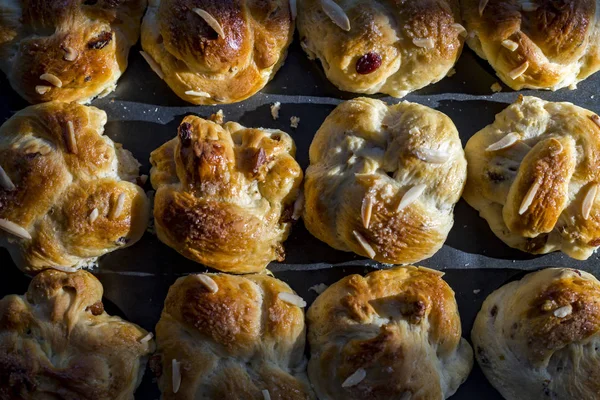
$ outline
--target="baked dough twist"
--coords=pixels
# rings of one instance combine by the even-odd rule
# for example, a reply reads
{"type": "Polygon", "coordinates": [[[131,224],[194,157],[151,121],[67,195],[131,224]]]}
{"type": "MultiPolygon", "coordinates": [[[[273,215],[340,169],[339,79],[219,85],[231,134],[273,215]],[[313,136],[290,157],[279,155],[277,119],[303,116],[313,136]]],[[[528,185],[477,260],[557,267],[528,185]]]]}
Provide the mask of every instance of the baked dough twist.
{"type": "Polygon", "coordinates": [[[298,27],[304,49],[311,59],[319,59],[329,80],[341,90],[371,94],[380,92],[399,97],[438,81],[447,75],[460,55],[467,31],[461,25],[458,0],[411,0],[399,1],[377,0],[368,1],[354,0],[304,0],[298,3],[298,27]]]}
{"type": "Polygon", "coordinates": [[[519,281],[509,283],[492,293],[485,301],[476,319],[471,335],[478,362],[486,376],[497,390],[508,400],[558,399],[596,400],[600,394],[600,389],[598,349],[600,345],[600,282],[592,275],[579,270],[550,268],[527,275],[519,281]]]}
{"type": "Polygon", "coordinates": [[[600,70],[600,0],[555,0],[551,1],[497,0],[461,0],[462,14],[469,32],[467,43],[480,57],[488,61],[502,81],[515,90],[526,88],[555,90],[574,85],[600,70]]]}
{"type": "Polygon", "coordinates": [[[467,341],[461,337],[461,324],[453,290],[442,280],[439,272],[411,266],[373,272],[363,277],[359,275],[348,276],[332,285],[318,297],[307,312],[311,357],[308,368],[310,379],[319,398],[334,400],[372,399],[376,400],[445,399],[452,395],[466,379],[473,365],[473,352],[467,341]]]}
{"type": "Polygon", "coordinates": [[[235,273],[257,272],[265,268],[271,260],[284,260],[283,243],[289,234],[293,217],[295,201],[298,196],[303,174],[294,158],[295,146],[291,137],[282,131],[246,128],[236,123],[228,122],[222,125],[193,116],[187,116],[179,126],[178,136],[151,153],[151,182],[156,191],[154,207],[155,226],[159,239],[186,257],[218,270],[235,273]]]}
{"type": "Polygon", "coordinates": [[[468,179],[464,194],[465,200],[485,218],[496,235],[508,245],[535,254],[542,254],[559,250],[576,259],[586,260],[600,244],[600,205],[596,195],[600,174],[600,119],[593,113],[569,103],[554,103],[531,97],[520,97],[516,102],[496,116],[495,122],[474,135],[467,144],[465,150],[468,162],[468,179]]]}
{"type": "Polygon", "coordinates": [[[39,103],[53,100],[87,102],[98,96],[103,97],[114,90],[118,79],[126,69],[129,49],[138,39],[140,32],[140,22],[147,0],[65,0],[57,1],[35,0],[11,0],[0,2],[0,68],[7,76],[13,88],[30,103],[39,103]]]}
{"type": "Polygon", "coordinates": [[[129,151],[102,134],[107,119],[105,111],[73,103],[51,102],[29,107],[17,113],[0,127],[0,245],[6,247],[19,268],[29,273],[34,273],[49,267],[71,269],[91,265],[99,256],[135,243],[144,233],[149,218],[149,203],[143,190],[134,183],[139,174],[139,164],[129,151]]]}
{"type": "Polygon", "coordinates": [[[182,99],[195,104],[210,104],[239,102],[253,95],[264,87],[282,65],[287,55],[287,49],[293,38],[294,26],[292,11],[288,0],[151,0],[143,22],[141,39],[145,57],[152,68],[171,88],[182,99]]]}
{"type": "Polygon", "coordinates": [[[50,399],[107,400],[133,400],[133,393],[141,382],[149,354],[154,351],[154,342],[145,330],[116,316],[110,316],[105,312],[102,300],[103,288],[99,281],[88,272],[65,273],[60,271],[46,270],[36,276],[32,281],[25,296],[9,295],[0,300],[0,398],[29,400],[50,399]]]}
{"type": "Polygon", "coordinates": [[[200,274],[181,278],[170,288],[161,317],[156,328],[158,349],[152,363],[164,400],[172,399],[185,400],[202,399],[223,400],[304,400],[315,399],[306,377],[304,352],[305,344],[304,302],[283,282],[265,275],[236,276],[223,274],[200,274]]]}
{"type": "Polygon", "coordinates": [[[431,256],[442,246],[453,224],[453,209],[462,192],[466,177],[466,162],[457,130],[451,120],[442,113],[421,105],[406,102],[389,106],[379,100],[360,98],[340,104],[327,118],[317,133],[310,147],[310,165],[306,172],[305,189],[306,204],[303,217],[307,229],[315,236],[336,249],[353,252],[385,263],[404,264],[415,262],[431,256]]]}

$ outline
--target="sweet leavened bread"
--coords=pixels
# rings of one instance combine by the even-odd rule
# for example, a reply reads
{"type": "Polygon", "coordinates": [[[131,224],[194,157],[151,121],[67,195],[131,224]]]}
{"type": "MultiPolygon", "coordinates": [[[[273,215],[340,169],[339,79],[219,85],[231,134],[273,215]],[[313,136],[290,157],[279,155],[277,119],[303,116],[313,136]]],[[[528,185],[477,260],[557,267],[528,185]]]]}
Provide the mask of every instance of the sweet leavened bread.
{"type": "Polygon", "coordinates": [[[562,399],[595,400],[600,394],[600,381],[598,377],[600,362],[598,351],[600,344],[600,282],[592,275],[579,270],[550,268],[526,275],[523,279],[505,285],[491,294],[486,300],[476,318],[471,336],[478,362],[489,381],[507,400],[562,399]]]}
{"type": "Polygon", "coordinates": [[[469,32],[467,43],[480,57],[487,60],[499,76],[507,85],[516,90],[525,88],[557,90],[561,88],[575,85],[600,69],[600,0],[516,1],[494,0],[461,0],[462,14],[469,32]]]}
{"type": "Polygon", "coordinates": [[[93,275],[85,271],[69,273],[53,270],[46,270],[37,275],[32,281],[26,294],[22,296],[10,295],[0,300],[0,399],[70,399],[93,400],[132,400],[134,392],[142,380],[149,354],[153,352],[155,346],[151,335],[141,327],[105,312],[102,301],[103,287],[93,275]]]}
{"type": "Polygon", "coordinates": [[[294,26],[294,12],[288,0],[243,0],[239,1],[187,0],[150,0],[148,9],[143,21],[142,38],[143,56],[160,78],[164,80],[179,97],[194,104],[210,104],[239,102],[251,96],[264,87],[282,65],[286,57],[287,49],[293,38],[294,26]]]}
{"type": "Polygon", "coordinates": [[[311,357],[308,368],[309,377],[319,398],[333,400],[375,399],[380,400],[399,399],[445,399],[452,395],[466,379],[473,365],[473,352],[467,341],[461,337],[461,323],[453,291],[443,280],[440,272],[411,266],[373,272],[363,277],[359,275],[348,276],[332,285],[318,297],[307,312],[311,357]]]}
{"type": "Polygon", "coordinates": [[[30,103],[46,102],[50,100],[88,102],[98,96],[104,96],[113,91],[119,78],[126,69],[129,49],[138,40],[142,14],[146,6],[146,0],[74,0],[52,1],[30,0],[0,1],[0,66],[14,89],[30,103]]]}
{"type": "Polygon", "coordinates": [[[302,46],[311,59],[319,59],[329,80],[342,90],[371,94],[380,92],[400,97],[444,78],[450,71],[460,55],[467,32],[461,24],[458,0],[357,1],[353,0],[298,0],[298,26],[302,46]]]}
{"type": "Polygon", "coordinates": [[[107,117],[104,111],[74,103],[51,102],[29,107],[17,113],[0,127],[0,245],[7,248],[18,267],[31,274],[50,267],[59,268],[69,271],[92,264],[99,256],[135,243],[144,233],[149,218],[149,202],[143,190],[134,183],[139,174],[139,164],[129,152],[103,134],[107,117]]]}
{"type": "Polygon", "coordinates": [[[516,102],[496,116],[495,122],[477,133],[469,141],[465,149],[468,162],[468,179],[464,194],[465,200],[485,218],[496,235],[508,245],[535,254],[542,254],[559,250],[576,259],[587,259],[600,244],[600,205],[596,197],[600,173],[600,161],[597,154],[600,150],[600,118],[592,112],[568,103],[554,103],[531,97],[520,97],[516,102]]]}
{"type": "Polygon", "coordinates": [[[200,274],[179,278],[169,290],[161,317],[156,327],[157,352],[152,361],[151,366],[157,376],[163,399],[250,400],[309,400],[314,398],[306,376],[306,364],[304,356],[305,338],[304,307],[306,303],[283,282],[265,275],[253,275],[237,276],[222,274],[200,274]]]}
{"type": "Polygon", "coordinates": [[[290,233],[292,220],[298,218],[299,211],[294,209],[303,176],[302,170],[294,158],[295,145],[291,137],[282,131],[246,128],[234,122],[220,124],[194,116],[187,116],[178,128],[178,136],[151,153],[151,182],[156,191],[154,206],[155,227],[159,239],[190,259],[225,272],[244,273],[261,271],[271,261],[284,259],[283,243],[290,233]]]}
{"type": "Polygon", "coordinates": [[[317,133],[310,147],[310,165],[307,170],[304,189],[306,201],[303,217],[305,225],[312,234],[336,249],[353,252],[385,263],[402,264],[412,263],[431,256],[442,246],[453,224],[453,209],[462,192],[466,177],[466,162],[457,130],[451,120],[442,113],[421,105],[405,102],[390,106],[378,100],[360,98],[340,104],[327,118],[317,133]]]}

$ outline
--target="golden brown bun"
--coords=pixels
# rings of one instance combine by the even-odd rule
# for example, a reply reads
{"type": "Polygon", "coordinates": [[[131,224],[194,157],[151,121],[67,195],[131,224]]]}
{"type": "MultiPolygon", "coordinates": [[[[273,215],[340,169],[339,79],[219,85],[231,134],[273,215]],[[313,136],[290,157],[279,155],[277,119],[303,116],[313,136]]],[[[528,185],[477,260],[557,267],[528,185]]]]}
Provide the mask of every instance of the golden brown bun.
{"type": "Polygon", "coordinates": [[[466,178],[466,162],[458,133],[453,123],[446,115],[424,106],[405,102],[390,106],[378,100],[360,98],[340,104],[327,118],[317,133],[310,147],[310,165],[306,173],[305,190],[306,202],[303,218],[307,229],[315,236],[336,249],[353,252],[385,263],[404,264],[415,262],[431,256],[442,246],[453,224],[453,209],[461,194],[466,178]],[[402,199],[407,200],[418,186],[423,184],[424,191],[410,204],[397,211],[402,199]]]}
{"type": "Polygon", "coordinates": [[[342,90],[371,94],[380,92],[400,97],[444,78],[456,62],[461,52],[466,32],[461,24],[458,0],[411,0],[403,1],[321,0],[298,0],[298,27],[303,47],[310,59],[319,58],[329,80],[342,90]],[[346,31],[336,24],[323,10],[331,8],[326,4],[336,2],[349,20],[350,31],[346,31]]]}
{"type": "Polygon", "coordinates": [[[319,398],[333,400],[371,399],[376,400],[400,400],[409,399],[430,400],[445,399],[452,395],[467,377],[473,365],[473,352],[467,341],[461,337],[461,323],[453,291],[441,278],[441,272],[411,266],[373,272],[365,276],[351,275],[332,285],[318,297],[307,312],[311,357],[308,368],[310,380],[319,398]],[[362,371],[364,378],[350,385],[347,378],[360,375],[362,371]]]}
{"type": "MultiPolygon", "coordinates": [[[[306,400],[314,398],[306,377],[304,352],[305,344],[305,331],[304,314],[302,309],[279,298],[279,293],[295,293],[283,282],[265,275],[234,276],[223,274],[200,274],[181,278],[170,288],[161,317],[156,328],[158,349],[153,361],[153,368],[159,377],[158,383],[164,400],[172,399],[241,400],[264,400],[263,392],[268,390],[271,400],[306,400]],[[179,364],[180,386],[174,388],[173,359],[179,364]],[[208,280],[218,289],[215,293],[201,280],[208,280]]],[[[176,386],[179,381],[175,372],[176,386]]]]}
{"type": "Polygon", "coordinates": [[[146,0],[67,0],[55,1],[33,0],[10,0],[0,2],[0,66],[14,89],[30,103],[40,103],[54,100],[88,102],[97,96],[104,96],[113,91],[119,78],[126,68],[129,49],[139,38],[141,17],[146,5],[146,0]],[[45,79],[44,74],[51,74],[59,80],[52,79],[52,83],[45,79]]]}
{"type": "Polygon", "coordinates": [[[287,49],[293,38],[294,25],[288,0],[245,0],[237,2],[230,0],[151,0],[142,25],[142,46],[153,68],[178,96],[187,101],[196,104],[234,103],[244,100],[260,90],[271,80],[286,58],[287,49]],[[222,29],[224,36],[218,34],[194,9],[208,13],[222,29]]]}
{"type": "Polygon", "coordinates": [[[583,260],[588,258],[600,244],[600,196],[596,196],[597,184],[600,180],[600,161],[597,156],[600,145],[600,121],[594,113],[569,103],[552,103],[533,97],[522,97],[495,117],[495,122],[474,135],[469,141],[465,149],[468,162],[468,179],[464,194],[465,200],[485,218],[496,235],[508,245],[535,254],[542,254],[559,250],[574,258],[583,260]],[[497,150],[487,150],[489,146],[514,137],[517,142],[497,150]]]}
{"type": "Polygon", "coordinates": [[[148,332],[136,325],[106,313],[101,301],[103,292],[102,284],[87,271],[68,273],[52,270],[47,270],[34,277],[25,296],[9,295],[0,300],[0,399],[7,400],[19,399],[24,400],[60,399],[97,400],[132,400],[134,391],[140,383],[144,372],[148,355],[154,351],[154,342],[147,337],[148,332]]]}
{"type": "Polygon", "coordinates": [[[132,182],[138,175],[139,164],[129,152],[103,134],[106,117],[105,111],[73,103],[51,102],[29,107],[17,113],[0,127],[0,166],[8,176],[8,182],[0,177],[0,224],[14,223],[25,229],[25,238],[20,238],[0,228],[0,245],[7,248],[18,267],[30,274],[49,267],[81,267],[94,261],[98,257],[114,250],[128,246],[140,239],[147,225],[149,214],[149,202],[143,190],[132,182]],[[70,137],[69,121],[73,126],[73,141],[70,137]]]}
{"type": "Polygon", "coordinates": [[[497,390],[508,400],[554,399],[559,400],[598,400],[600,389],[598,348],[600,344],[600,282],[592,275],[579,270],[550,268],[527,275],[519,281],[510,283],[493,292],[485,301],[475,321],[472,333],[472,338],[478,362],[486,376],[497,390]]]}
{"type": "Polygon", "coordinates": [[[190,259],[225,272],[244,273],[261,271],[271,260],[284,260],[283,243],[290,233],[294,203],[298,195],[303,175],[301,168],[295,160],[295,145],[291,137],[282,131],[246,128],[236,123],[228,122],[222,125],[193,116],[187,116],[180,125],[178,136],[151,153],[151,180],[156,192],[154,210],[156,231],[160,240],[190,259]]]}
{"type": "Polygon", "coordinates": [[[515,90],[526,88],[555,90],[573,85],[583,80],[600,69],[600,0],[546,1],[461,0],[462,14],[469,33],[467,43],[478,55],[489,62],[503,82],[515,90]]]}

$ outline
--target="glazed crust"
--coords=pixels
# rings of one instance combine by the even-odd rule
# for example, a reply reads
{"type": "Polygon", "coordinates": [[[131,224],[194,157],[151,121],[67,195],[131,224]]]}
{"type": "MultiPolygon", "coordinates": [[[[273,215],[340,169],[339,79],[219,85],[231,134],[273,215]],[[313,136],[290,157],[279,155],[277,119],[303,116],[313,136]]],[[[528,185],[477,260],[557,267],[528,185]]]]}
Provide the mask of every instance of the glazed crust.
{"type": "Polygon", "coordinates": [[[180,125],[178,137],[168,142],[151,154],[151,180],[156,192],[154,207],[155,226],[159,239],[190,259],[225,272],[244,273],[261,271],[272,259],[282,261],[284,257],[283,242],[290,233],[294,203],[298,195],[303,175],[302,170],[294,158],[295,146],[290,136],[281,131],[245,128],[236,123],[229,122],[222,125],[193,116],[187,116],[180,125]]]}
{"type": "Polygon", "coordinates": [[[527,275],[523,279],[505,285],[491,294],[485,301],[475,321],[472,333],[472,338],[478,362],[486,376],[497,390],[508,400],[551,399],[575,399],[588,400],[597,399],[600,392],[600,381],[597,376],[600,365],[597,353],[600,342],[600,283],[592,274],[572,269],[549,268],[527,275]]]}
{"type": "Polygon", "coordinates": [[[502,81],[515,90],[526,88],[555,90],[573,85],[600,70],[600,0],[548,1],[527,2],[512,0],[461,0],[462,14],[469,32],[467,43],[479,56],[488,61],[502,81]],[[515,78],[510,76],[510,72],[526,64],[529,66],[523,74],[515,78]],[[486,4],[481,15],[479,11],[480,4],[486,4]],[[505,40],[511,41],[508,47],[502,45],[505,40]]]}
{"type": "Polygon", "coordinates": [[[14,190],[0,184],[0,219],[7,220],[22,227],[31,235],[32,239],[19,239],[0,229],[0,244],[8,249],[18,267],[31,274],[52,266],[82,267],[109,252],[135,243],[144,233],[149,218],[149,203],[143,190],[133,182],[138,176],[139,165],[132,155],[103,134],[107,113],[94,107],[88,107],[73,103],[51,102],[29,107],[17,113],[0,127],[0,165],[14,185],[14,190]],[[69,121],[73,124],[73,142],[69,138],[69,121]],[[91,216],[94,209],[98,210],[98,217],[92,222],[91,216]],[[122,207],[117,206],[122,197],[122,207]]]}
{"type": "Polygon", "coordinates": [[[5,73],[13,88],[30,103],[40,103],[54,100],[67,101],[88,102],[97,96],[104,96],[115,89],[117,81],[126,68],[129,49],[139,38],[141,17],[146,5],[146,0],[65,0],[55,1],[33,0],[16,0],[0,2],[0,67],[5,73]],[[52,74],[62,82],[61,88],[40,78],[44,74],[52,74]]]}
{"type": "Polygon", "coordinates": [[[160,371],[158,383],[164,399],[192,400],[199,399],[264,400],[262,390],[268,390],[272,400],[305,400],[314,399],[306,376],[304,355],[305,341],[305,326],[303,309],[279,299],[278,293],[294,293],[284,282],[265,275],[253,275],[237,276],[222,274],[203,274],[217,284],[218,290],[215,294],[203,284],[196,274],[178,279],[169,291],[161,317],[156,328],[158,349],[153,364],[155,373],[160,371]],[[180,363],[181,384],[177,394],[173,393],[173,358],[180,363]]]}
{"type": "Polygon", "coordinates": [[[319,398],[347,400],[360,399],[401,400],[409,398],[424,400],[445,399],[452,395],[467,377],[473,365],[473,352],[466,340],[461,337],[460,319],[453,291],[441,278],[441,274],[427,269],[410,266],[372,272],[364,277],[357,275],[348,276],[332,285],[318,297],[307,312],[311,357],[308,369],[310,379],[319,398]],[[359,369],[365,369],[366,377],[354,386],[342,387],[346,379],[359,369]]]}
{"type": "Polygon", "coordinates": [[[444,78],[454,65],[461,53],[466,31],[460,25],[460,13],[458,0],[413,0],[401,1],[375,0],[371,1],[349,0],[335,0],[350,20],[350,31],[343,30],[323,11],[322,0],[298,0],[298,27],[303,47],[309,57],[319,59],[329,80],[342,90],[370,94],[380,92],[400,97],[444,78]],[[370,73],[358,72],[357,64],[368,52],[380,56],[381,66],[370,73]],[[425,47],[419,46],[419,42],[430,41],[425,47]]]}
{"type": "Polygon", "coordinates": [[[47,270],[37,275],[32,281],[25,296],[9,295],[0,300],[0,398],[4,400],[14,399],[33,400],[56,398],[68,400],[82,399],[97,400],[133,400],[133,393],[141,381],[148,355],[154,350],[154,341],[139,342],[149,333],[138,326],[106,313],[101,302],[103,289],[99,281],[92,275],[84,270],[69,274],[54,270],[47,270]]]}
{"type": "Polygon", "coordinates": [[[531,97],[523,97],[496,116],[495,122],[474,135],[467,144],[465,151],[468,162],[468,179],[464,194],[465,200],[485,218],[496,235],[508,245],[535,254],[542,254],[559,250],[576,259],[586,260],[600,244],[600,208],[598,197],[591,192],[600,180],[600,154],[600,124],[593,122],[597,117],[594,113],[569,103],[554,103],[531,97]],[[494,151],[485,151],[489,146],[510,135],[518,139],[513,145],[494,151]],[[584,213],[586,198],[591,201],[588,218],[584,213]],[[531,204],[527,207],[526,198],[531,198],[531,204]],[[527,197],[534,191],[533,197],[527,197]]]}
{"type": "Polygon", "coordinates": [[[306,203],[303,216],[305,225],[312,234],[336,249],[353,252],[385,263],[404,264],[415,262],[431,256],[442,246],[453,223],[453,209],[462,192],[466,177],[466,162],[458,134],[452,121],[443,114],[424,106],[405,102],[390,106],[378,100],[360,98],[340,104],[327,118],[317,133],[310,147],[310,165],[306,173],[305,188],[306,203]],[[409,190],[420,184],[426,185],[423,193],[411,204],[398,211],[399,204],[409,190]],[[374,255],[357,239],[356,233],[363,237],[373,251],[374,255]],[[367,225],[365,218],[367,208],[369,216],[367,225]]]}
{"type": "Polygon", "coordinates": [[[147,54],[158,66],[166,82],[179,97],[194,104],[210,104],[239,102],[251,96],[264,87],[282,65],[293,37],[294,27],[288,0],[151,0],[142,25],[142,47],[147,54]],[[200,9],[210,14],[221,27],[225,36],[221,36],[193,9],[200,9]],[[204,95],[186,94],[190,90],[204,95]]]}

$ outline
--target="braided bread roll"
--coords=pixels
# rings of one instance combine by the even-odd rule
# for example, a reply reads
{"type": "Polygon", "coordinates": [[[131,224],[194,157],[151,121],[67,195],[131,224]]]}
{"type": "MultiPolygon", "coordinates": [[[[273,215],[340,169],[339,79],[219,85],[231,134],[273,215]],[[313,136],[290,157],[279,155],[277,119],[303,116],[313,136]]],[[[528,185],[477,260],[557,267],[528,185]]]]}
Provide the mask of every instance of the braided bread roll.
{"type": "Polygon", "coordinates": [[[596,195],[600,174],[600,162],[598,155],[600,148],[600,120],[596,114],[569,103],[554,103],[531,97],[521,97],[516,102],[496,116],[495,122],[477,133],[469,141],[465,149],[468,162],[468,179],[464,194],[465,200],[485,218],[496,235],[509,246],[535,254],[542,254],[559,250],[576,259],[586,260],[600,244],[600,207],[596,195]]]}

